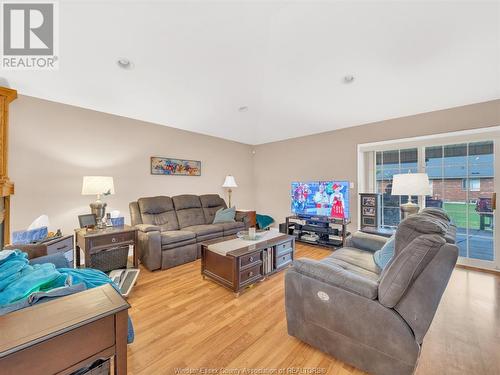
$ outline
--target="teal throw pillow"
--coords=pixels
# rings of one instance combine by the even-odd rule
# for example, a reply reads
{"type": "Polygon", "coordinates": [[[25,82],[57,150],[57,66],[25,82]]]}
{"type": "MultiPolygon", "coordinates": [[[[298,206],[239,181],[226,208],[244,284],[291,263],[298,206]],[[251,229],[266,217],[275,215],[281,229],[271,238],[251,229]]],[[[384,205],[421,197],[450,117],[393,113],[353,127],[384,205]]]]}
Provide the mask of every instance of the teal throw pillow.
{"type": "Polygon", "coordinates": [[[374,253],[374,260],[378,267],[379,267],[383,270],[387,265],[390,261],[394,255],[395,247],[395,240],[394,236],[391,236],[382,248],[374,253]]]}
{"type": "Polygon", "coordinates": [[[218,210],[215,214],[214,220],[213,223],[217,223],[234,222],[235,220],[236,209],[233,206],[232,208],[222,209],[222,208],[218,210]]]}

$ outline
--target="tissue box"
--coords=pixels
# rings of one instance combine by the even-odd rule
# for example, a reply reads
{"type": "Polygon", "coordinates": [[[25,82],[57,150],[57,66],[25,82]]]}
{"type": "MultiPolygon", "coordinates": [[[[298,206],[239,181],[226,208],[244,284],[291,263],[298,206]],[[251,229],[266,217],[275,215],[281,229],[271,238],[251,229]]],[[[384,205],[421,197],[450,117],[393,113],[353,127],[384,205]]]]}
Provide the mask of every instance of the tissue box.
{"type": "Polygon", "coordinates": [[[12,233],[12,244],[17,245],[29,244],[40,241],[46,238],[48,234],[48,227],[35,228],[37,229],[28,230],[16,231],[12,233]]]}
{"type": "Polygon", "coordinates": [[[113,226],[124,226],[124,217],[118,217],[114,218],[111,218],[111,222],[113,226]]]}

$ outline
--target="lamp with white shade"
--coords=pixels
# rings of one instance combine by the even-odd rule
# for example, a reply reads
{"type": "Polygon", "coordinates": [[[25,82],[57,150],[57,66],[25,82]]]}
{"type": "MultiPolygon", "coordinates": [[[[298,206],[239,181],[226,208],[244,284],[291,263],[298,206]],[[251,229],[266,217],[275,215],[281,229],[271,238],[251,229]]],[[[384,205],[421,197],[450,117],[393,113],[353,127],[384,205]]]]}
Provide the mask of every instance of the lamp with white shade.
{"type": "Polygon", "coordinates": [[[106,195],[115,194],[114,186],[113,177],[105,176],[83,176],[82,195],[97,195],[96,201],[90,204],[91,211],[96,217],[97,223],[99,228],[105,227],[102,220],[104,218],[107,203],[101,201],[101,197],[106,195]]]}
{"type": "Polygon", "coordinates": [[[234,188],[238,186],[236,183],[234,176],[230,175],[227,175],[223,184],[222,187],[226,188],[228,192],[228,207],[232,207],[231,204],[231,200],[232,188],[234,188]]]}
{"type": "Polygon", "coordinates": [[[408,195],[408,203],[402,204],[400,205],[403,219],[412,214],[418,213],[419,209],[418,205],[412,202],[411,196],[425,196],[433,194],[429,181],[428,175],[425,173],[409,173],[405,174],[397,174],[393,176],[391,195],[408,195]]]}

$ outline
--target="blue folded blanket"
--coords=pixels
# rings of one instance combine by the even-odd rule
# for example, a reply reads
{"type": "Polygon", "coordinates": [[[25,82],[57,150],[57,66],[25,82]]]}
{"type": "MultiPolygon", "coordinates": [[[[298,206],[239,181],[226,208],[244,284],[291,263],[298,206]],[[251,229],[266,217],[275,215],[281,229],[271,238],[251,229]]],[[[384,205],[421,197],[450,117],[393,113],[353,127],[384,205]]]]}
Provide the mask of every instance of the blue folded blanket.
{"type": "Polygon", "coordinates": [[[256,221],[259,229],[265,229],[267,228],[274,223],[274,219],[271,217],[267,215],[256,214],[256,221]]]}
{"type": "MultiPolygon", "coordinates": [[[[2,250],[0,254],[0,315],[41,302],[52,298],[70,294],[87,289],[94,288],[109,283],[119,292],[119,288],[106,274],[99,270],[88,268],[83,269],[63,268],[56,268],[53,263],[42,263],[30,265],[26,253],[16,250],[2,250]]],[[[134,338],[133,328],[129,317],[128,343],[132,342],[134,338]]]]}

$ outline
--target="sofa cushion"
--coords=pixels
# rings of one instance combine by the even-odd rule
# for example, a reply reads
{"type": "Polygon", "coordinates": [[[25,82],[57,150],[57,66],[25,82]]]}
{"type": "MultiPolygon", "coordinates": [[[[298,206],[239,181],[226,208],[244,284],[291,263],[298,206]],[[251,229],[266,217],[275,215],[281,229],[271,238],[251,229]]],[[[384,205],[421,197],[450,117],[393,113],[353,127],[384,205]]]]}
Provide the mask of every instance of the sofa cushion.
{"type": "Polygon", "coordinates": [[[179,227],[182,229],[189,226],[200,225],[205,224],[205,217],[203,211],[201,207],[201,202],[199,197],[195,195],[180,195],[172,197],[172,198],[177,216],[179,227]]]}
{"type": "Polygon", "coordinates": [[[226,209],[227,207],[225,202],[219,195],[215,194],[208,194],[204,195],[199,196],[205,218],[205,224],[209,224],[213,223],[216,212],[221,209],[226,209]]]}
{"type": "Polygon", "coordinates": [[[397,255],[393,258],[389,264],[384,270],[381,276],[378,294],[380,303],[389,308],[393,308],[399,301],[411,284],[434,257],[440,249],[446,242],[442,236],[434,234],[425,234],[417,237],[397,255]]]}
{"type": "Polygon", "coordinates": [[[179,229],[179,226],[176,213],[174,210],[173,202],[171,198],[166,196],[157,196],[138,199],[138,205],[141,213],[142,223],[145,224],[160,226],[162,230],[166,231],[179,229]]]}
{"type": "Polygon", "coordinates": [[[180,230],[176,230],[174,231],[167,231],[161,232],[161,244],[164,245],[181,242],[187,240],[191,239],[195,239],[196,235],[192,232],[190,231],[180,230]]]}
{"type": "Polygon", "coordinates": [[[175,210],[174,209],[173,203],[171,198],[166,196],[157,196],[153,197],[138,198],[138,204],[142,214],[158,214],[163,212],[175,210]]]}
{"type": "Polygon", "coordinates": [[[420,213],[421,214],[432,216],[439,218],[446,221],[446,222],[450,222],[451,220],[450,216],[446,213],[446,211],[440,208],[431,207],[427,207],[423,209],[422,209],[420,213]]]}
{"type": "Polygon", "coordinates": [[[215,214],[215,216],[213,222],[215,224],[219,223],[223,223],[234,222],[235,220],[236,209],[233,206],[232,208],[223,209],[223,208],[219,209],[215,214]]]}
{"type": "MultiPolygon", "coordinates": [[[[212,233],[204,235],[198,235],[196,239],[196,241],[198,244],[205,241],[218,238],[223,237],[223,232],[214,232],[216,233],[212,233]]],[[[201,251],[200,249],[200,253],[201,255],[201,251]]]]}
{"type": "Polygon", "coordinates": [[[373,273],[380,274],[380,269],[375,263],[373,259],[373,253],[362,250],[356,249],[357,248],[344,247],[333,252],[331,256],[328,257],[345,262],[373,273]]]}
{"type": "Polygon", "coordinates": [[[221,224],[203,224],[201,225],[195,225],[183,228],[183,231],[189,231],[193,233],[198,237],[216,233],[220,233],[222,236],[223,228],[219,225],[221,224]]]}
{"type": "Polygon", "coordinates": [[[449,225],[444,220],[433,217],[429,215],[419,215],[411,215],[400,223],[395,235],[395,257],[416,238],[424,234],[436,234],[442,236],[448,231],[449,225]]]}
{"type": "Polygon", "coordinates": [[[222,227],[223,229],[224,236],[235,234],[239,231],[245,230],[245,223],[243,222],[227,222],[225,223],[218,223],[217,225],[222,227]]]}
{"type": "Polygon", "coordinates": [[[344,248],[337,250],[331,255],[321,260],[320,262],[330,265],[334,265],[356,274],[361,275],[375,281],[379,281],[381,269],[375,264],[373,257],[373,253],[348,247],[344,247],[344,248]]]}
{"type": "Polygon", "coordinates": [[[200,197],[196,195],[186,194],[182,195],[180,195],[172,197],[172,200],[176,211],[193,208],[202,208],[201,204],[200,197]]]}

